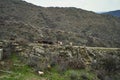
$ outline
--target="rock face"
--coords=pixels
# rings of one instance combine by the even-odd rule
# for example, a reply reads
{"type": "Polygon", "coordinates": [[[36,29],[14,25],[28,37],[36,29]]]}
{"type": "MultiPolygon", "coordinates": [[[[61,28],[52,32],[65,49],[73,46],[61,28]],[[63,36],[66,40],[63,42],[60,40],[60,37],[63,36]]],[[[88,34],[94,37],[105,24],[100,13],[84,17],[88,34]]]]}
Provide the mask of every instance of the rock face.
{"type": "Polygon", "coordinates": [[[4,59],[3,58],[3,49],[0,49],[0,60],[4,59]]]}

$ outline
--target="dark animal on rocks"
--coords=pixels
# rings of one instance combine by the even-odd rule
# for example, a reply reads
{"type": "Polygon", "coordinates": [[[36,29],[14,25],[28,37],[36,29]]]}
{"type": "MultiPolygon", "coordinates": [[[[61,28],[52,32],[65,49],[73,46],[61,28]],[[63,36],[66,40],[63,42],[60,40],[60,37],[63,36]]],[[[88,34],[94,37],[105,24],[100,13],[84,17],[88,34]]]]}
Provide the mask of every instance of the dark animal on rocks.
{"type": "Polygon", "coordinates": [[[55,42],[45,40],[36,41],[39,43],[48,44],[53,45],[54,43],[55,42]]]}

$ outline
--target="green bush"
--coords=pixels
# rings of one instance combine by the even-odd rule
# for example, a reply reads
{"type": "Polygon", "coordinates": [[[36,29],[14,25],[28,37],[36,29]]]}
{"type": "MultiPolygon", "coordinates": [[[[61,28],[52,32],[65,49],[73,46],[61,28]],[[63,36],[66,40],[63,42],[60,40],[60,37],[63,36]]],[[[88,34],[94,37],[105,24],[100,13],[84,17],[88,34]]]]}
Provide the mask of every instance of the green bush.
{"type": "Polygon", "coordinates": [[[80,80],[80,78],[79,74],[74,71],[73,70],[70,74],[70,79],[73,80],[80,80]]]}

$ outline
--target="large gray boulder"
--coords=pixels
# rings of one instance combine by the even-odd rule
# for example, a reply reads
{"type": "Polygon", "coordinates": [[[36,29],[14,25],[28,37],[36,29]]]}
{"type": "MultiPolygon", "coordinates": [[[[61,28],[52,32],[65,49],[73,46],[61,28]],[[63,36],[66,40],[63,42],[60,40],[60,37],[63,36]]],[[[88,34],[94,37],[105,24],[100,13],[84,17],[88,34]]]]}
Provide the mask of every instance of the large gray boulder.
{"type": "Polygon", "coordinates": [[[0,60],[2,60],[3,56],[3,49],[0,49],[0,60]]]}

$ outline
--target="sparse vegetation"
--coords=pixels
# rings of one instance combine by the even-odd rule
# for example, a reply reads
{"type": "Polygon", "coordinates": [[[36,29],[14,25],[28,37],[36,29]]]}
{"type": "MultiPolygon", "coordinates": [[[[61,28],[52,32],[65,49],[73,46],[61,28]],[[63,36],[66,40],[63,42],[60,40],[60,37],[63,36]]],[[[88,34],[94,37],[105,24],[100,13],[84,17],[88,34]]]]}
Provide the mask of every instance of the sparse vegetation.
{"type": "MultiPolygon", "coordinates": [[[[74,80],[85,80],[83,79],[82,78],[82,77],[84,73],[87,79],[88,77],[88,80],[92,80],[94,79],[96,75],[95,74],[84,69],[82,70],[67,70],[62,72],[62,74],[59,72],[57,66],[52,67],[50,71],[45,71],[45,75],[42,76],[38,75],[38,73],[34,71],[34,69],[22,63],[19,59],[20,58],[16,56],[18,55],[13,54],[13,56],[12,54],[10,59],[9,57],[9,61],[13,64],[11,64],[11,68],[9,69],[11,73],[2,72],[0,75],[0,80],[35,80],[33,79],[38,80],[43,80],[41,79],[50,80],[71,80],[69,79],[73,80],[74,77],[74,80]]],[[[10,67],[10,63],[9,66],[7,67],[10,67]]],[[[6,70],[5,67],[4,70],[6,70]]]]}

